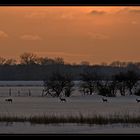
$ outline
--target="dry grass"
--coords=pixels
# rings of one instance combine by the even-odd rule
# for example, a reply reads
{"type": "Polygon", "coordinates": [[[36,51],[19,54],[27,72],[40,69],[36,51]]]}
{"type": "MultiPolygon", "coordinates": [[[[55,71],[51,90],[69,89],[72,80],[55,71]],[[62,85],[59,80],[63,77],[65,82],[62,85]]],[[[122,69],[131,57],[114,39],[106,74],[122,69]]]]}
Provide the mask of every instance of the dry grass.
{"type": "Polygon", "coordinates": [[[116,114],[107,116],[107,117],[99,115],[95,115],[88,117],[87,116],[85,117],[81,114],[77,115],[79,116],[58,116],[54,115],[48,116],[47,115],[41,116],[34,116],[28,117],[8,116],[0,116],[0,122],[30,122],[32,124],[53,124],[64,123],[68,123],[85,124],[90,124],[90,125],[94,124],[98,124],[102,125],[107,124],[121,123],[126,124],[130,123],[135,124],[140,124],[140,116],[134,116],[126,114],[127,115],[122,115],[116,114]]]}

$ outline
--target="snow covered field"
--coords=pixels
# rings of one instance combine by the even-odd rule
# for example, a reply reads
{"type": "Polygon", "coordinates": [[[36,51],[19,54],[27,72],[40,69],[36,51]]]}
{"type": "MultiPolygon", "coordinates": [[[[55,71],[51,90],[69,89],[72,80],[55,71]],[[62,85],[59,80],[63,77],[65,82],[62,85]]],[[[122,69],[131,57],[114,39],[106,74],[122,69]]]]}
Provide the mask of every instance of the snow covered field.
{"type": "MultiPolygon", "coordinates": [[[[6,103],[5,101],[5,97],[0,97],[0,115],[17,116],[29,116],[40,115],[38,116],[45,115],[63,115],[61,116],[70,115],[79,115],[80,113],[84,116],[91,116],[95,114],[99,114],[107,116],[115,113],[121,115],[126,114],[130,114],[136,116],[136,115],[140,115],[140,104],[135,101],[136,96],[126,97],[124,97],[108,98],[109,102],[107,103],[103,103],[100,96],[94,95],[96,96],[75,96],[68,98],[67,97],[67,102],[60,102],[59,98],[43,97],[12,97],[13,101],[14,100],[12,104],[6,103]]],[[[74,134],[72,133],[83,134],[108,134],[113,133],[117,134],[122,133],[122,134],[131,133],[140,133],[140,126],[130,125],[132,124],[125,126],[116,124],[110,125],[102,125],[104,126],[96,125],[91,126],[85,125],[68,124],[62,125],[31,125],[28,123],[15,123],[10,125],[1,125],[5,123],[0,123],[0,133],[25,133],[23,134],[30,133],[43,133],[47,134],[54,133],[58,134],[58,133],[62,134],[69,133],[74,134]]]]}
{"type": "MultiPolygon", "coordinates": [[[[9,90],[11,90],[11,95],[14,96],[19,96],[20,93],[20,96],[28,96],[29,90],[30,90],[32,96],[42,96],[43,85],[43,81],[0,81],[0,97],[4,97],[9,96],[9,90]]],[[[77,84],[79,83],[78,81],[74,81],[75,84],[75,88],[77,88],[77,84]]],[[[77,92],[76,93],[77,95],[77,92]]]]}
{"type": "MultiPolygon", "coordinates": [[[[43,86],[34,86],[28,85],[22,84],[25,86],[17,86],[17,82],[14,86],[9,85],[0,87],[0,116],[28,116],[26,117],[37,115],[39,116],[44,115],[50,116],[49,115],[67,116],[71,115],[73,116],[77,116],[81,114],[84,116],[101,115],[106,116],[114,114],[123,115],[128,114],[134,116],[140,115],[140,103],[136,103],[136,98],[140,98],[138,96],[112,97],[108,97],[108,103],[102,101],[102,96],[96,95],[89,96],[84,96],[76,90],[70,98],[66,98],[67,102],[60,102],[59,98],[45,97],[41,97],[43,86]],[[8,96],[9,88],[11,88],[12,94],[10,98],[14,99],[12,104],[5,102],[5,100],[8,96]],[[29,88],[32,96],[27,96],[29,88]],[[16,95],[20,89],[20,97],[16,95]]],[[[67,124],[63,125],[31,125],[28,123],[14,123],[10,125],[4,125],[4,123],[0,123],[0,133],[62,133],[89,133],[93,134],[102,133],[140,133],[140,126],[129,125],[125,127],[120,124],[106,125],[102,126],[98,125],[91,126],[85,125],[67,124]]]]}
{"type": "Polygon", "coordinates": [[[45,97],[12,97],[13,101],[12,105],[6,102],[5,101],[6,97],[0,97],[0,115],[9,115],[14,116],[12,115],[21,116],[41,115],[63,115],[61,116],[70,115],[79,115],[80,113],[85,116],[86,115],[90,116],[95,114],[106,115],[114,114],[115,113],[121,115],[125,114],[134,115],[140,115],[140,103],[137,103],[135,99],[138,97],[134,96],[124,97],[108,98],[109,103],[103,103],[101,99],[101,96],[95,95],[92,96],[75,96],[67,98],[67,102],[60,102],[59,98],[45,97]]]}
{"type": "Polygon", "coordinates": [[[0,134],[140,134],[140,126],[136,125],[130,125],[132,124],[124,125],[120,124],[106,125],[95,125],[91,126],[85,125],[69,124],[65,124],[51,125],[31,125],[28,123],[13,123],[9,124],[5,123],[0,123],[0,134]]]}

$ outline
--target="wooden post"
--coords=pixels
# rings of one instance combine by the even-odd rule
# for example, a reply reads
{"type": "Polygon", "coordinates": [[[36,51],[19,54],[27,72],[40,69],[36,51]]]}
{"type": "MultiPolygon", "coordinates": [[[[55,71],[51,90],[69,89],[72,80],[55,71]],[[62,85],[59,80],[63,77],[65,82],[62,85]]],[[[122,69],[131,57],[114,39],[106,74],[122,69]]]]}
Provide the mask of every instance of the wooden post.
{"type": "Polygon", "coordinates": [[[29,88],[29,94],[27,95],[31,96],[31,92],[29,88]]]}
{"type": "Polygon", "coordinates": [[[9,90],[9,96],[11,96],[11,87],[9,90]]]}
{"type": "Polygon", "coordinates": [[[44,88],[42,91],[42,98],[44,94],[44,88]]]}

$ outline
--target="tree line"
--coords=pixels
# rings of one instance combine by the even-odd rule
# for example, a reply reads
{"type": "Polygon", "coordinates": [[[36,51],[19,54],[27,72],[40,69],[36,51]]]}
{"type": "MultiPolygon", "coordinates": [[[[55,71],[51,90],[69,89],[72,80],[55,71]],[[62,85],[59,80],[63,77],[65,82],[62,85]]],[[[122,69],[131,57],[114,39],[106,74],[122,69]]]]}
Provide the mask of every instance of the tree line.
{"type": "Polygon", "coordinates": [[[120,72],[125,72],[129,70],[132,70],[140,74],[140,70],[139,72],[140,67],[140,63],[138,62],[125,62],[115,61],[109,64],[103,63],[99,64],[95,64],[91,65],[89,62],[85,61],[81,61],[81,63],[77,64],[75,63],[69,64],[65,62],[63,58],[59,57],[54,58],[44,57],[40,57],[32,53],[28,53],[24,52],[26,53],[21,54],[18,61],[14,59],[10,58],[8,58],[0,57],[0,80],[43,80],[47,77],[49,78],[52,74],[58,71],[65,72],[69,73],[73,78],[73,80],[81,80],[81,73],[82,73],[87,69],[92,72],[96,72],[97,74],[104,75],[100,78],[105,79],[111,79],[114,74],[118,74],[120,72]]]}
{"type": "MultiPolygon", "coordinates": [[[[17,59],[9,58],[5,58],[0,56],[0,66],[9,65],[37,65],[45,65],[60,64],[64,65],[68,64],[68,63],[65,62],[63,58],[59,57],[52,58],[46,57],[40,57],[33,53],[30,53],[26,52],[22,54],[19,57],[19,61],[15,60],[17,59]]],[[[119,67],[136,67],[140,68],[140,62],[124,62],[118,61],[114,61],[109,64],[105,63],[107,62],[103,62],[100,64],[94,64],[95,67],[96,66],[102,66],[119,67]]],[[[93,66],[93,65],[92,65],[87,61],[82,61],[78,64],[74,63],[70,64],[70,62],[69,65],[78,65],[93,66]]]]}
{"type": "MultiPolygon", "coordinates": [[[[79,82],[78,87],[78,88],[81,93],[82,91],[84,95],[91,95],[96,94],[108,97],[114,97],[118,95],[119,93],[121,96],[132,95],[136,95],[140,96],[140,90],[139,75],[135,71],[129,70],[125,72],[120,72],[117,74],[112,75],[111,79],[103,79],[103,75],[100,75],[95,72],[91,71],[88,70],[90,69],[86,69],[83,73],[80,73],[81,79],[79,82]]],[[[47,77],[44,81],[44,90],[45,94],[43,95],[50,95],[53,97],[58,97],[62,95],[68,97],[70,97],[72,93],[75,89],[74,90],[75,85],[72,75],[70,74],[59,72],[54,72],[49,78],[47,77]]]]}

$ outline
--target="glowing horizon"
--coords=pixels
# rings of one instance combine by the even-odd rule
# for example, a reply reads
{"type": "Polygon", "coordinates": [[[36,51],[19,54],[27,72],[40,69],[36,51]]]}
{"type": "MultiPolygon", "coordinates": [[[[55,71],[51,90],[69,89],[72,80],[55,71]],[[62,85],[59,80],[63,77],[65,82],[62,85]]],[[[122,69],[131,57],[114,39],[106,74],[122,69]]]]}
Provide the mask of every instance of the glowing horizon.
{"type": "Polygon", "coordinates": [[[140,51],[140,38],[139,40],[140,32],[140,6],[135,7],[109,6],[77,6],[79,7],[73,6],[62,6],[52,7],[46,6],[18,7],[2,7],[1,5],[0,10],[0,57],[13,58],[18,59],[21,54],[25,52],[31,52],[36,54],[39,56],[44,56],[52,58],[57,57],[62,57],[67,62],[74,63],[78,63],[82,61],[88,61],[92,64],[105,62],[109,63],[116,60],[121,61],[140,61],[139,53],[140,51]]]}

